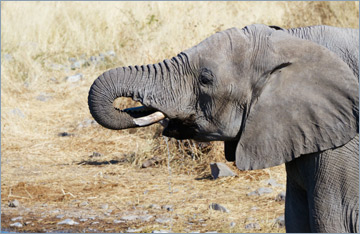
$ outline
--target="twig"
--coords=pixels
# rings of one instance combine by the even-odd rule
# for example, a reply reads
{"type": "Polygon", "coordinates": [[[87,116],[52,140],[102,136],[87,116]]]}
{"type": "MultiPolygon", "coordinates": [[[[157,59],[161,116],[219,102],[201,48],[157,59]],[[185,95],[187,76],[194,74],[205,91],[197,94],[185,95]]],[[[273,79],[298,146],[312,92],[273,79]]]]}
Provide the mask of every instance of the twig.
{"type": "Polygon", "coordinates": [[[73,197],[74,198],[75,198],[77,197],[73,195],[73,194],[69,192],[65,193],[63,188],[62,190],[61,188],[61,190],[64,196],[65,195],[69,195],[73,197]]]}
{"type": "Polygon", "coordinates": [[[24,188],[25,192],[28,194],[31,199],[33,199],[32,195],[28,192],[26,188],[24,188]]]}

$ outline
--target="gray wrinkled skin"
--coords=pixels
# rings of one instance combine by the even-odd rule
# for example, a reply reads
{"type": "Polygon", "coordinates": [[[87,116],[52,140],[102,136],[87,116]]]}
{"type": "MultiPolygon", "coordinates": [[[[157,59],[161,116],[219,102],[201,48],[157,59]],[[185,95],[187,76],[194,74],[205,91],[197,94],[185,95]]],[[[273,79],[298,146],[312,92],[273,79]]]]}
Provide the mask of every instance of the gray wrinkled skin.
{"type": "Polygon", "coordinates": [[[317,26],[285,30],[281,28],[262,25],[251,25],[242,29],[232,28],[215,34],[193,47],[172,58],[156,64],[112,69],[102,74],[93,84],[89,93],[89,106],[91,114],[99,124],[111,129],[123,129],[135,127],[134,119],[159,111],[165,115],[168,123],[162,134],[179,139],[194,139],[200,141],[225,141],[225,159],[235,162],[240,170],[262,169],[286,163],[287,179],[287,193],[285,213],[286,231],[291,232],[358,232],[359,163],[358,150],[358,96],[359,90],[358,69],[359,45],[358,30],[337,28],[328,26],[317,26]],[[140,102],[146,107],[144,112],[115,109],[112,104],[117,97],[129,97],[140,102]]]}

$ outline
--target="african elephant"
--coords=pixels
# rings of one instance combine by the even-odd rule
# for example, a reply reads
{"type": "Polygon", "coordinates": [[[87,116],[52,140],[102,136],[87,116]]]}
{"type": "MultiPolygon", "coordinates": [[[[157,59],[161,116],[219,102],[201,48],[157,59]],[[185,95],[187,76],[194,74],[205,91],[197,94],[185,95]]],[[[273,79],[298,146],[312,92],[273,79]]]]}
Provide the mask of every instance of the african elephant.
{"type": "Polygon", "coordinates": [[[105,72],[96,79],[89,92],[88,101],[91,114],[98,123],[109,129],[123,129],[150,125],[164,119],[169,121],[162,134],[179,139],[194,139],[200,141],[225,141],[225,159],[235,162],[239,170],[250,170],[266,168],[286,163],[287,177],[287,195],[285,205],[285,224],[287,232],[358,232],[359,189],[358,124],[359,113],[358,108],[359,90],[358,69],[359,45],[358,30],[321,26],[290,29],[285,29],[275,26],[251,25],[241,29],[233,28],[214,34],[197,45],[172,58],[156,64],[115,68],[105,72]],[[120,110],[113,107],[113,100],[119,97],[129,97],[142,103],[143,107],[120,110]]]}

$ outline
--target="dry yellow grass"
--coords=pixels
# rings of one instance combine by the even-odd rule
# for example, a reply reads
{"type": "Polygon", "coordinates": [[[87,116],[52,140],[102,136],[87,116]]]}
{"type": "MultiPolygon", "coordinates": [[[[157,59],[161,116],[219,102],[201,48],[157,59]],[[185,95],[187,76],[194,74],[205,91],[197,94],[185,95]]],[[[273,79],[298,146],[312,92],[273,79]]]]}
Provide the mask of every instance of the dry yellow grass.
{"type": "MultiPolygon", "coordinates": [[[[178,141],[170,140],[169,146],[171,153],[171,177],[166,166],[167,152],[165,141],[160,135],[161,127],[156,125],[147,128],[122,131],[111,131],[96,125],[80,128],[79,123],[91,118],[87,105],[87,93],[94,79],[106,69],[118,66],[152,63],[168,58],[194,45],[215,32],[231,27],[241,27],[255,23],[292,27],[322,24],[358,28],[359,2],[44,2],[1,2],[1,174],[2,228],[9,228],[9,218],[21,215],[33,222],[34,226],[28,225],[19,230],[37,231],[57,229],[57,221],[51,211],[59,209],[64,213],[79,212],[98,215],[105,213],[98,207],[107,202],[112,210],[110,217],[104,216],[102,222],[94,228],[103,232],[125,231],[128,227],[142,227],[144,232],[161,229],[171,229],[176,232],[201,231],[236,232],[281,232],[285,230],[275,226],[273,219],[283,214],[283,204],[274,201],[274,196],[284,188],[276,187],[273,193],[260,197],[246,197],[247,193],[265,185],[264,180],[272,178],[285,185],[285,176],[283,166],[258,171],[238,172],[232,164],[228,163],[240,177],[212,181],[208,179],[210,173],[208,163],[212,161],[224,161],[222,143],[213,143],[209,152],[187,142],[181,148],[178,141]],[[115,225],[108,221],[118,213],[135,212],[134,207],[145,210],[157,217],[168,215],[174,218],[173,224],[160,225],[155,222],[143,223],[136,222],[128,225],[115,225]],[[92,64],[78,69],[54,69],[53,64],[70,65],[69,58],[87,58],[111,50],[118,55],[96,66],[92,64]],[[141,162],[155,155],[165,160],[154,168],[140,169],[141,162]],[[207,209],[211,202],[218,202],[231,210],[230,214],[221,214],[207,209]],[[152,210],[147,207],[151,204],[172,204],[175,210],[167,214],[162,210],[152,210]],[[81,72],[84,79],[75,83],[66,82],[63,78],[81,72]],[[24,208],[9,209],[6,202],[17,198],[24,208]],[[245,229],[245,223],[258,222],[262,230],[245,229]],[[58,137],[59,132],[67,132],[75,135],[68,137],[58,137]],[[44,102],[36,99],[40,95],[52,97],[44,102]],[[89,157],[94,152],[99,152],[103,155],[97,159],[89,157]],[[233,221],[238,224],[231,230],[228,224],[233,221]],[[78,208],[83,201],[89,202],[87,206],[78,208]],[[261,207],[257,212],[250,209],[254,206],[261,207]],[[169,182],[173,192],[169,193],[169,182]],[[47,214],[42,218],[40,212],[47,214]]],[[[85,223],[81,228],[72,227],[74,231],[88,230],[89,223],[85,223]]],[[[123,101],[123,105],[128,105],[130,101],[123,101]]]]}

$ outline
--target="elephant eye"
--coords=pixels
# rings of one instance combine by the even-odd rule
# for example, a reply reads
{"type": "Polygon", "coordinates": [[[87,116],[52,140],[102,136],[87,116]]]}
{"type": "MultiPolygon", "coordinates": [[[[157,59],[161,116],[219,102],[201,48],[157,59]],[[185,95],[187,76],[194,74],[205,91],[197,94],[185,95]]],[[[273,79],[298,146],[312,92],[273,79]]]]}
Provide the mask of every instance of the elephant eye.
{"type": "Polygon", "coordinates": [[[213,83],[214,77],[213,73],[208,69],[207,68],[203,68],[200,73],[200,75],[199,80],[202,85],[211,85],[213,83]]]}

